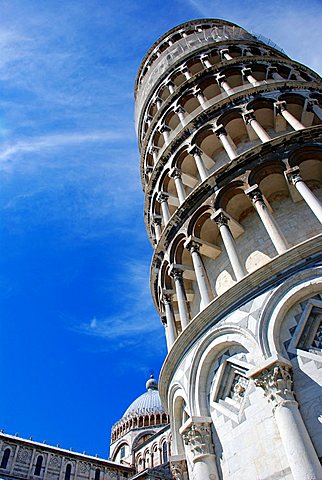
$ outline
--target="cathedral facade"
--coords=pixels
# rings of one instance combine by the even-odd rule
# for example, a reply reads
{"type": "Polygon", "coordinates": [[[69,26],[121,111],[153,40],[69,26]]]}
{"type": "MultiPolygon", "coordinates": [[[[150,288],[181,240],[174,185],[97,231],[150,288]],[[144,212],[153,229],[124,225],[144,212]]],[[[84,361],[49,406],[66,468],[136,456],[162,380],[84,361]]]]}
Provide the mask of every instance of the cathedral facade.
{"type": "Polygon", "coordinates": [[[153,299],[165,329],[168,351],[162,370],[159,384],[161,399],[169,416],[172,434],[171,469],[174,478],[203,480],[280,479],[295,480],[322,479],[322,298],[321,253],[322,105],[321,77],[309,68],[291,59],[276,44],[227,21],[206,19],[187,22],[169,31],[152,46],[142,61],[135,84],[136,125],[141,157],[141,175],[145,201],[144,213],[148,236],[154,248],[150,280],[153,299]]]}

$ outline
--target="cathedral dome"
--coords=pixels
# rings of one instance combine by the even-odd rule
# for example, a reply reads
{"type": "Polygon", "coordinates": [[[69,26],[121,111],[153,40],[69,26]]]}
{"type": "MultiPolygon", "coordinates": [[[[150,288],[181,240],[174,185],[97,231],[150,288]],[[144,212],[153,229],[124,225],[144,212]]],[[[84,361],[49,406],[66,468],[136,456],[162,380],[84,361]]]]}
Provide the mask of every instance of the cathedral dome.
{"type": "Polygon", "coordinates": [[[164,413],[164,409],[162,405],[158,390],[158,384],[156,380],[152,374],[149,379],[146,383],[147,392],[146,392],[133,401],[131,405],[127,409],[124,414],[122,418],[131,417],[137,417],[143,415],[160,414],[164,413]]]}

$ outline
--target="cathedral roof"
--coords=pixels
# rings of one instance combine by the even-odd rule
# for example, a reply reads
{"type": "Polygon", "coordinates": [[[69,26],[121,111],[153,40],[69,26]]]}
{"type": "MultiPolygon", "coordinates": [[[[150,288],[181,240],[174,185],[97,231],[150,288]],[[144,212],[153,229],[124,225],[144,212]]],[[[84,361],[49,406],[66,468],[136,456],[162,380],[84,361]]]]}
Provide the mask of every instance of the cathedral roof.
{"type": "Polygon", "coordinates": [[[149,380],[146,383],[147,392],[141,395],[136,399],[130,405],[125,412],[122,418],[135,417],[148,414],[149,415],[155,413],[164,413],[164,409],[162,405],[158,390],[158,384],[153,375],[151,375],[149,380]]]}

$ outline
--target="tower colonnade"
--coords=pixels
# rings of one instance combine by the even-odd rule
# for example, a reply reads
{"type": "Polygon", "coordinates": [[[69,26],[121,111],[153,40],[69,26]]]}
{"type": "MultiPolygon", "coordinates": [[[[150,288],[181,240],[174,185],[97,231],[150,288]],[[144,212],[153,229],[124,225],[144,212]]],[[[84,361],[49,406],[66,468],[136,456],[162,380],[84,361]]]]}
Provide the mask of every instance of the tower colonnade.
{"type": "Polygon", "coordinates": [[[316,365],[321,362],[320,267],[322,207],[321,202],[322,158],[322,96],[321,79],[313,70],[289,58],[276,44],[251,34],[229,22],[207,19],[188,22],[170,31],[152,46],[142,63],[136,82],[136,121],[141,157],[141,174],[145,200],[145,219],[147,232],[154,249],[151,267],[151,288],[153,299],[165,329],[168,352],[160,378],[160,395],[170,416],[173,439],[172,466],[175,478],[268,478],[273,475],[288,479],[321,478],[322,436],[319,432],[319,422],[313,411],[322,395],[317,386],[321,381],[316,365]],[[269,452],[272,434],[276,440],[273,454],[269,452]],[[287,291],[295,292],[288,302],[283,300],[287,291]]]}

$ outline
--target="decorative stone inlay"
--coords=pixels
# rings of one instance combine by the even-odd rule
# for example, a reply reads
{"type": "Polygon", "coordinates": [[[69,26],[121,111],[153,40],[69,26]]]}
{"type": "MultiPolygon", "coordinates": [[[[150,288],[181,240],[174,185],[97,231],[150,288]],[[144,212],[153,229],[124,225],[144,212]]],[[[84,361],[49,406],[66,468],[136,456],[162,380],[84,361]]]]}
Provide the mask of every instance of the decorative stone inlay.
{"type": "Polygon", "coordinates": [[[264,390],[264,394],[268,399],[270,401],[274,403],[274,408],[288,401],[295,401],[294,396],[292,389],[292,369],[289,365],[276,364],[269,369],[263,370],[255,380],[255,385],[263,389],[264,390]]]}
{"type": "Polygon", "coordinates": [[[312,348],[315,353],[316,349],[320,351],[322,350],[322,320],[316,332],[316,333],[312,342],[312,348]]]}
{"type": "Polygon", "coordinates": [[[61,466],[62,458],[58,456],[51,456],[49,463],[49,465],[53,468],[59,468],[61,466]]]}
{"type": "Polygon", "coordinates": [[[24,463],[28,463],[31,459],[32,454],[32,450],[27,448],[20,448],[18,452],[17,459],[20,462],[24,463]]]}
{"type": "Polygon", "coordinates": [[[190,446],[192,452],[195,458],[201,455],[214,454],[211,433],[211,429],[210,424],[206,423],[197,423],[191,422],[190,426],[183,432],[183,439],[185,444],[190,446]]]}
{"type": "Polygon", "coordinates": [[[79,473],[87,473],[90,469],[90,464],[86,462],[80,462],[78,466],[78,469],[79,473]]]}

